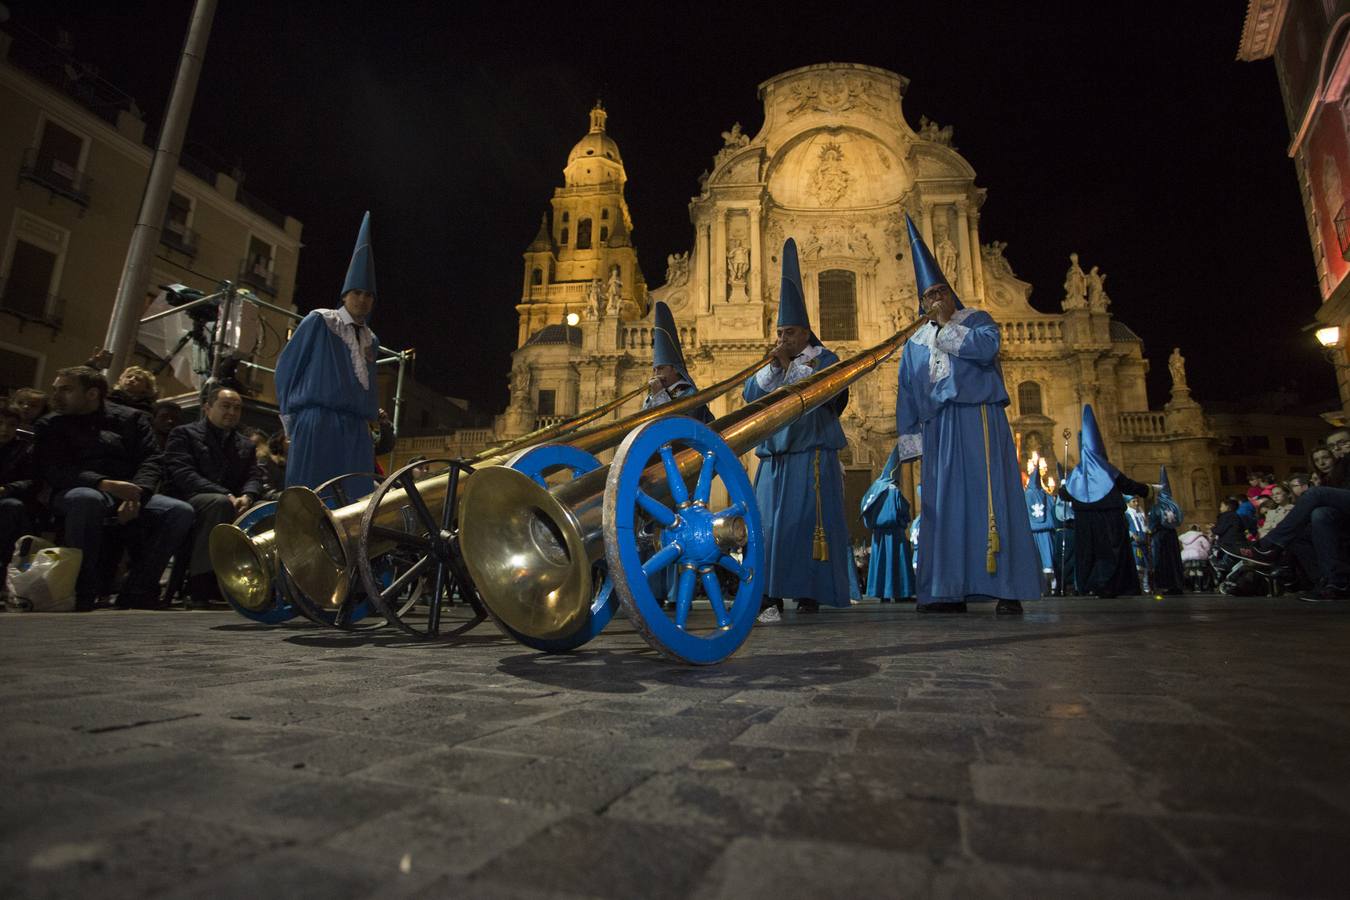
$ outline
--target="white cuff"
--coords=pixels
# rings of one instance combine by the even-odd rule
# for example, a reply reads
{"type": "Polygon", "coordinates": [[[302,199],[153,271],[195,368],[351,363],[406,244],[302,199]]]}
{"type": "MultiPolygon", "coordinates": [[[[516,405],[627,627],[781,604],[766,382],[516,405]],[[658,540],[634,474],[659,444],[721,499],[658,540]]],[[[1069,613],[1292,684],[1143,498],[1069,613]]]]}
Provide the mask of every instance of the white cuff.
{"type": "Polygon", "coordinates": [[[950,322],[938,331],[934,341],[934,347],[950,354],[957,354],[966,337],[970,332],[970,328],[950,322]]]}
{"type": "Polygon", "coordinates": [[[767,364],[757,372],[755,377],[757,385],[764,391],[769,392],[777,388],[782,382],[784,377],[782,373],[775,373],[771,364],[767,364]]]}
{"type": "Polygon", "coordinates": [[[923,455],[922,432],[900,435],[897,441],[898,459],[902,462],[918,458],[923,455]]]}

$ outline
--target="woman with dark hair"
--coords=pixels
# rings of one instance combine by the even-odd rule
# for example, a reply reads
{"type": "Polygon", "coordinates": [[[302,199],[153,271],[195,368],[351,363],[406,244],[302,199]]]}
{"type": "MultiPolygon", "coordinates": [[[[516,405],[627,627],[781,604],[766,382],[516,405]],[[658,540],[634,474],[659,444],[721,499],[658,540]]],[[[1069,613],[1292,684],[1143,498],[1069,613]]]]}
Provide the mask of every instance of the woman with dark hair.
{"type": "Polygon", "coordinates": [[[1313,449],[1310,454],[1311,472],[1317,484],[1331,485],[1329,479],[1335,464],[1335,458],[1331,450],[1325,446],[1318,446],[1313,449]]]}

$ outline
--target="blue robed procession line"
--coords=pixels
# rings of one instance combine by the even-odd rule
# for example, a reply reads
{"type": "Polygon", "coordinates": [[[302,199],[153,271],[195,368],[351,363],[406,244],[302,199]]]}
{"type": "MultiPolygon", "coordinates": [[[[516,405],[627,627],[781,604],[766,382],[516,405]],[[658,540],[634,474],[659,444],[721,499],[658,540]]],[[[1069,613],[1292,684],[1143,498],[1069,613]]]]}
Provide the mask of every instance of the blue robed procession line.
{"type": "Polygon", "coordinates": [[[910,507],[898,484],[899,472],[898,452],[893,449],[880,477],[873,483],[860,502],[862,522],[871,530],[871,546],[865,595],[886,599],[904,599],[914,597],[914,576],[909,543],[906,533],[910,517],[910,507]]]}
{"type": "MultiPolygon", "coordinates": [[[[313,310],[303,319],[277,359],[275,386],[283,424],[290,441],[285,484],[313,488],[339,475],[372,471],[374,459],[369,423],[378,418],[378,387],[375,364],[379,340],[366,324],[357,330],[345,308],[313,310]]],[[[376,292],[368,213],[364,217],[343,289],[376,292]]]]}
{"type": "MultiPolygon", "coordinates": [[[[654,307],[653,350],[652,368],[667,365],[677,369],[679,380],[658,392],[649,392],[642,405],[643,410],[664,405],[698,391],[696,384],[688,372],[673,316],[667,304],[658,300],[654,307]]],[[[687,414],[707,425],[714,418],[707,405],[703,404],[697,409],[687,414]]]]}
{"type": "MultiPolygon", "coordinates": [[[[1001,341],[999,328],[987,312],[964,308],[957,300],[957,310],[945,326],[927,323],[906,343],[900,363],[897,408],[898,449],[901,461],[922,456],[922,524],[918,549],[917,596],[920,604],[986,599],[1026,600],[1040,596],[1039,557],[1032,540],[1014,445],[1004,409],[1009,402],[998,358],[1001,341]],[[991,506],[1000,548],[993,556],[994,572],[988,572],[991,506]]],[[[920,298],[931,285],[946,282],[913,223],[907,219],[920,298]]]]}
{"type": "MultiPolygon", "coordinates": [[[[761,462],[753,479],[765,537],[765,597],[811,598],[823,605],[849,607],[853,561],[844,509],[843,473],[837,452],[848,444],[838,418],[847,396],[822,405],[769,437],[754,451],[761,462]],[[828,560],[812,558],[818,515],[827,541],[828,560]]],[[[797,382],[837,362],[839,357],[819,343],[812,334],[810,345],[783,370],[768,364],[747,380],[742,391],[745,402],[753,402],[783,385],[797,382]]],[[[795,326],[809,328],[795,243],[790,237],[783,246],[778,327],[795,326]]]]}
{"type": "Polygon", "coordinates": [[[1032,535],[1040,558],[1042,570],[1047,573],[1053,570],[1053,551],[1052,532],[1055,527],[1049,498],[1041,484],[1039,472],[1032,471],[1024,494],[1032,535]]]}

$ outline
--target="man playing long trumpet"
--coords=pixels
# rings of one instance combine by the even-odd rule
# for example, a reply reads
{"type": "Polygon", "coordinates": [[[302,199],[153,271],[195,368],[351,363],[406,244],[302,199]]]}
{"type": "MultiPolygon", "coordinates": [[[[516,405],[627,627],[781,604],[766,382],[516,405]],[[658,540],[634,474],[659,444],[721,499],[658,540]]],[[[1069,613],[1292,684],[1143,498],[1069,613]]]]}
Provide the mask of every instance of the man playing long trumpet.
{"type": "Polygon", "coordinates": [[[997,600],[997,613],[1021,613],[1021,600],[1040,596],[1040,568],[1029,525],[1016,454],[1004,408],[1009,402],[999,362],[1000,332],[989,313],[963,307],[912,222],[906,216],[918,291],[928,322],[906,343],[900,363],[897,420],[899,459],[922,457],[922,526],[918,551],[917,593],[920,612],[965,612],[969,600],[997,600]]]}
{"type": "MultiPolygon", "coordinates": [[[[847,390],[776,433],[756,448],[760,463],[754,480],[766,541],[764,593],[760,623],[780,622],[784,596],[795,597],[799,613],[817,613],[820,604],[849,607],[853,560],[844,512],[843,477],[837,452],[848,444],[838,418],[847,403],[847,390]]],[[[784,244],[774,359],[746,381],[742,397],[750,403],[786,384],[802,380],[838,361],[838,356],[823,346],[811,330],[803,292],[795,241],[790,238],[784,244]]]]}

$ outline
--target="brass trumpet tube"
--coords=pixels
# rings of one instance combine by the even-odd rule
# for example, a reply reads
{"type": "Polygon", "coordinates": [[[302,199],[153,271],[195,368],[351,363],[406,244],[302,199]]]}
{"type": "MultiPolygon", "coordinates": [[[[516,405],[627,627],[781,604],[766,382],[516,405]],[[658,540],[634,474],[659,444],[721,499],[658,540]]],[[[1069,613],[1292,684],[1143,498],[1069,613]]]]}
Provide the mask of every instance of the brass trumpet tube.
{"type": "Polygon", "coordinates": [[[599,406],[590,411],[553,425],[538,429],[498,447],[490,447],[474,455],[470,461],[477,465],[482,460],[513,453],[517,450],[548,441],[576,431],[605,416],[641,395],[648,387],[644,384],[624,395],[599,406]]]}
{"type": "MultiPolygon", "coordinates": [[[[345,575],[355,563],[355,553],[367,504],[364,499],[335,510],[328,509],[311,490],[300,488],[286,489],[279,502],[277,526],[273,535],[279,557],[299,590],[320,605],[333,608],[340,606],[347,587],[345,575]]],[[[594,453],[617,445],[630,430],[659,417],[691,411],[742,382],[771,358],[767,354],[762,360],[704,390],[662,406],[639,411],[620,420],[570,434],[566,443],[594,453]]],[[[380,529],[401,530],[402,507],[409,505],[406,490],[397,489],[386,495],[372,523],[372,538],[378,538],[380,529]]],[[[416,487],[424,503],[433,510],[443,504],[449,480],[448,472],[417,481],[416,487]]],[[[518,441],[474,458],[474,466],[501,466],[523,446],[518,441]]],[[[373,557],[392,549],[392,542],[372,540],[369,550],[373,557]]],[[[626,397],[607,405],[612,409],[622,404],[626,397]]],[[[547,438],[536,438],[532,444],[544,443],[547,438]]],[[[461,486],[469,479],[461,478],[461,486]]]]}
{"type": "MultiPolygon", "coordinates": [[[[581,625],[593,597],[592,567],[603,555],[603,500],[610,467],[605,466],[547,491],[509,468],[480,469],[465,488],[460,501],[461,545],[467,566],[485,603],[499,618],[518,631],[542,638],[564,637],[581,625]]],[[[921,319],[885,341],[797,383],[786,386],[713,422],[710,427],[739,455],[826,402],[890,357],[927,319],[921,319]]],[[[660,462],[646,468],[641,479],[642,488],[661,501],[669,498],[666,470],[660,462]]],[[[674,456],[681,475],[689,478],[701,463],[700,453],[688,448],[674,456]]]]}

